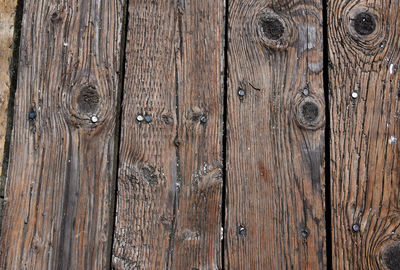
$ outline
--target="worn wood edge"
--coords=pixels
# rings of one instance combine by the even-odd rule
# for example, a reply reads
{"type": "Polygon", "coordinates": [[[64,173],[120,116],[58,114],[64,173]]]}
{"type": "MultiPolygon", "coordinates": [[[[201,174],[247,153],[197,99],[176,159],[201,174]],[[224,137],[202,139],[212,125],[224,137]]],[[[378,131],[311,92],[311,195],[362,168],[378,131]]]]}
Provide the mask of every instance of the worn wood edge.
{"type": "MultiPolygon", "coordinates": [[[[12,35],[5,37],[9,39],[3,40],[3,36],[0,41],[1,48],[8,51],[8,55],[0,55],[0,79],[1,77],[0,92],[1,97],[0,104],[0,118],[2,122],[5,122],[5,126],[0,128],[0,171],[1,175],[0,180],[0,229],[2,224],[4,191],[4,183],[6,178],[9,158],[9,150],[13,123],[14,107],[14,98],[17,84],[17,80],[19,56],[19,48],[21,32],[21,27],[23,12],[23,0],[13,0],[9,2],[12,4],[5,11],[10,16],[9,19],[11,30],[8,32],[13,34],[12,35]],[[4,89],[2,86],[3,80],[9,80],[4,82],[4,89]]],[[[3,7],[1,7],[0,12],[1,14],[3,11],[3,7]]]]}

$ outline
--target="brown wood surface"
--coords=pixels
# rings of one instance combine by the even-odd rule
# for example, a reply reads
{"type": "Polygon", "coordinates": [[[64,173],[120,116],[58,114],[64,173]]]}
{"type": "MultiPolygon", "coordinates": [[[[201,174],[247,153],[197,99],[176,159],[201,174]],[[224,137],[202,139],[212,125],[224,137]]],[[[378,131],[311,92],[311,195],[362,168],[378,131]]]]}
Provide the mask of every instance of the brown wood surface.
{"type": "Polygon", "coordinates": [[[113,268],[118,269],[216,269],[221,267],[221,234],[222,151],[223,73],[223,45],[224,1],[161,1],[131,0],[129,4],[125,81],[124,91],[116,220],[113,253],[113,268]]]}
{"type": "Polygon", "coordinates": [[[60,1],[25,0],[17,87],[15,101],[14,127],[12,136],[8,177],[5,184],[5,205],[1,236],[0,269],[105,269],[110,264],[113,199],[115,121],[117,104],[119,56],[122,16],[122,5],[120,0],[60,1]],[[90,120],[95,114],[99,120],[95,123],[90,120]]]}
{"type": "Polygon", "coordinates": [[[4,146],[6,133],[7,123],[7,112],[9,95],[10,87],[10,75],[9,71],[10,67],[10,62],[12,55],[12,42],[13,40],[14,28],[15,10],[17,2],[16,0],[0,0],[0,173],[2,170],[3,163],[4,146]]]}
{"type": "Polygon", "coordinates": [[[231,0],[229,10],[229,40],[228,63],[229,67],[227,121],[227,177],[225,269],[326,269],[326,240],[324,206],[324,155],[325,139],[324,135],[325,113],[323,82],[323,58],[322,3],[318,1],[291,1],[231,0]]]}
{"type": "Polygon", "coordinates": [[[340,0],[328,2],[329,66],[331,134],[331,170],[332,186],[331,195],[332,199],[333,269],[384,269],[389,270],[400,269],[400,203],[399,199],[400,167],[399,143],[396,138],[400,138],[400,97],[399,54],[400,27],[399,23],[400,9],[399,1],[384,0],[380,1],[349,1],[340,0]]]}

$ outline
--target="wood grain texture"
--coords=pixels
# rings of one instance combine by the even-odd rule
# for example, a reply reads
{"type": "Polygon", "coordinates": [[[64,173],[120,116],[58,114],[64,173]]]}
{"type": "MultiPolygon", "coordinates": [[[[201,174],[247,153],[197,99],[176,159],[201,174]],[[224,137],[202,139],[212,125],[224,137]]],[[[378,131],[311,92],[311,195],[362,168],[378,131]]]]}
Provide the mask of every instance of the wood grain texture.
{"type": "Polygon", "coordinates": [[[227,101],[227,179],[225,265],[225,269],[326,269],[326,239],[324,209],[324,141],[325,109],[322,71],[323,67],[322,5],[320,1],[272,1],[250,0],[245,1],[231,0],[229,5],[229,40],[228,63],[229,69],[227,101]]]}
{"type": "Polygon", "coordinates": [[[12,56],[12,44],[13,40],[14,26],[15,10],[17,2],[16,0],[1,0],[0,3],[0,171],[2,171],[2,165],[7,124],[7,111],[10,87],[10,75],[9,71],[10,65],[10,60],[12,56]]]}
{"type": "Polygon", "coordinates": [[[124,93],[116,219],[113,252],[113,268],[118,269],[216,269],[221,267],[221,245],[220,238],[221,216],[222,168],[223,54],[224,1],[161,1],[131,0],[129,4],[129,17],[126,53],[126,71],[124,93]]]}
{"type": "Polygon", "coordinates": [[[1,236],[0,269],[105,269],[110,263],[112,218],[114,186],[114,135],[118,85],[119,54],[122,18],[120,0],[58,1],[47,1],[25,0],[17,87],[15,99],[14,125],[11,143],[9,168],[5,188],[5,205],[1,236]],[[98,121],[90,121],[95,114],[98,121]]]}
{"type": "Polygon", "coordinates": [[[399,70],[400,50],[400,28],[398,21],[400,14],[399,1],[384,0],[380,1],[340,1],[328,1],[328,15],[330,102],[331,132],[332,219],[333,245],[333,269],[400,269],[400,210],[399,195],[400,173],[400,155],[398,138],[400,137],[400,81],[399,70]]]}

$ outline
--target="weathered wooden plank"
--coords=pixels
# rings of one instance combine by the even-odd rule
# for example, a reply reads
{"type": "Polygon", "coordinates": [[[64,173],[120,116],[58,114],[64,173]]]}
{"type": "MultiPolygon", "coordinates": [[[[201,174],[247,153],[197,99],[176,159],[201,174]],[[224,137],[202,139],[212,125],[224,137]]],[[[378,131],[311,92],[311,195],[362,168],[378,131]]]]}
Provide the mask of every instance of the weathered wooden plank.
{"type": "Polygon", "coordinates": [[[157,1],[131,0],[129,4],[129,21],[126,54],[126,70],[123,108],[116,220],[113,253],[113,268],[118,269],[215,269],[221,266],[220,230],[221,226],[222,156],[223,64],[223,40],[224,10],[223,1],[157,1]]]}
{"type": "Polygon", "coordinates": [[[398,139],[400,135],[400,100],[399,52],[400,28],[398,21],[400,14],[399,1],[384,0],[380,1],[328,1],[328,27],[330,65],[329,69],[330,91],[331,137],[332,215],[333,249],[333,269],[400,269],[399,259],[400,253],[400,214],[399,210],[400,156],[398,139]]]}
{"type": "Polygon", "coordinates": [[[110,264],[113,197],[115,125],[118,85],[119,53],[122,19],[122,5],[120,0],[58,1],[47,1],[25,0],[17,87],[15,98],[14,126],[11,143],[9,170],[5,188],[6,201],[1,236],[0,269],[104,269],[110,264]]]}
{"type": "Polygon", "coordinates": [[[14,28],[15,10],[17,2],[16,0],[1,0],[0,3],[0,173],[2,170],[2,166],[3,159],[5,138],[6,134],[7,122],[7,111],[10,87],[10,75],[9,71],[10,65],[10,60],[12,56],[12,47],[14,28]]]}
{"type": "Polygon", "coordinates": [[[277,1],[250,0],[246,1],[231,0],[229,8],[229,43],[228,62],[229,66],[227,116],[227,179],[225,268],[230,269],[326,269],[326,239],[324,211],[324,140],[325,109],[322,71],[323,67],[323,56],[322,5],[320,1],[299,1],[295,0],[277,1]]]}

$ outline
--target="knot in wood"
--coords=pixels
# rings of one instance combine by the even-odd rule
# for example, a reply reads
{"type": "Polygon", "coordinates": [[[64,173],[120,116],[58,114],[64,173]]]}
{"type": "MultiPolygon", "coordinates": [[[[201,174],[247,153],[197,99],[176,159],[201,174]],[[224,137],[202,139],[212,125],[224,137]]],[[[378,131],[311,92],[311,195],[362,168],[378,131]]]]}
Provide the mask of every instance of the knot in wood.
{"type": "Polygon", "coordinates": [[[256,30],[256,35],[258,40],[260,40],[263,45],[267,47],[276,49],[285,48],[290,44],[293,43],[294,38],[294,29],[292,21],[288,17],[281,14],[276,14],[273,10],[269,9],[265,9],[256,15],[255,25],[251,26],[256,30]]]}
{"type": "Polygon", "coordinates": [[[354,20],[353,26],[356,32],[361,35],[368,35],[374,32],[376,28],[376,24],[374,16],[371,13],[367,12],[362,12],[358,14],[357,14],[354,20]]]}
{"type": "Polygon", "coordinates": [[[306,129],[317,129],[321,127],[323,123],[323,119],[324,119],[322,110],[321,109],[321,104],[316,100],[312,97],[306,97],[297,105],[296,114],[296,121],[299,126],[306,129]]]}
{"type": "Polygon", "coordinates": [[[272,40],[276,40],[280,39],[283,35],[285,30],[284,26],[280,20],[276,18],[272,17],[265,17],[260,19],[260,25],[264,34],[267,38],[272,40]]]}
{"type": "Polygon", "coordinates": [[[396,243],[390,245],[385,248],[382,255],[382,262],[386,269],[391,270],[396,270],[400,269],[400,243],[396,241],[396,243]]]}
{"type": "Polygon", "coordinates": [[[98,107],[100,98],[98,93],[94,87],[90,85],[85,85],[80,91],[77,100],[78,108],[81,113],[88,114],[94,114],[96,111],[98,107]]]}

